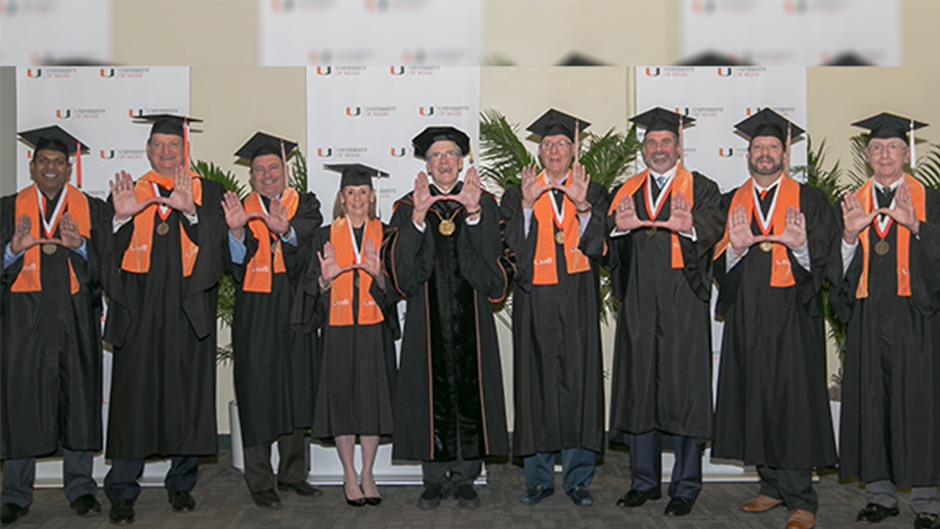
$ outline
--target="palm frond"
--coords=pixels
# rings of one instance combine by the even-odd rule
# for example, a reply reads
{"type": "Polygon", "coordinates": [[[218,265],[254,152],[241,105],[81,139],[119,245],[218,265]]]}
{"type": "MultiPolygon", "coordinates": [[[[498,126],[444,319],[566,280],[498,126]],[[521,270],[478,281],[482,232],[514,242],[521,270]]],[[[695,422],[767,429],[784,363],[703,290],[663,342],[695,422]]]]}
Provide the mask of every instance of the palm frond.
{"type": "Polygon", "coordinates": [[[849,186],[849,190],[854,191],[867,181],[871,172],[871,167],[867,160],[866,148],[868,140],[868,133],[863,133],[850,138],[850,149],[854,167],[847,172],[850,178],[849,186]]]}
{"type": "Polygon", "coordinates": [[[838,200],[850,189],[851,185],[841,183],[842,171],[839,160],[830,168],[825,168],[826,158],[826,142],[824,138],[818,148],[814,150],[812,137],[808,135],[807,156],[807,165],[794,167],[794,171],[803,176],[806,184],[819,188],[825,193],[830,202],[834,202],[838,200]]]}
{"type": "Polygon", "coordinates": [[[307,170],[307,163],[304,154],[298,149],[291,162],[290,175],[288,185],[299,193],[306,193],[308,189],[307,170]]]}
{"type": "Polygon", "coordinates": [[[234,192],[242,199],[247,193],[247,187],[236,178],[234,174],[228,171],[224,171],[213,163],[200,160],[196,160],[192,162],[191,169],[201,177],[220,183],[226,190],[234,192]]]}
{"type": "Polygon", "coordinates": [[[636,136],[636,129],[635,124],[627,135],[615,132],[613,128],[603,135],[588,133],[588,147],[581,153],[579,162],[583,165],[593,181],[600,183],[607,189],[611,188],[621,175],[625,175],[634,161],[640,148],[640,144],[636,136]]]}
{"type": "Polygon", "coordinates": [[[501,188],[505,189],[519,183],[519,176],[524,166],[537,162],[535,158],[530,154],[518,137],[518,124],[509,124],[505,116],[493,109],[487,109],[481,112],[480,132],[482,153],[480,157],[481,177],[494,182],[501,188]]]}
{"type": "Polygon", "coordinates": [[[915,176],[925,184],[936,189],[940,190],[940,144],[931,144],[931,150],[917,160],[917,164],[915,176]]]}

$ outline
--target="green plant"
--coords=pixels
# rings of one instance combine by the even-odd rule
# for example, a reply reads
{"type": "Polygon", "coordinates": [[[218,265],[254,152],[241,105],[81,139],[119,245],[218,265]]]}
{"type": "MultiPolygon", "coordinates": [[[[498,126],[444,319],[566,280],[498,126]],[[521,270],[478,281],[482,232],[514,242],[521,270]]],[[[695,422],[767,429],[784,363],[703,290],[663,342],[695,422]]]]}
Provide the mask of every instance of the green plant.
{"type": "MultiPolygon", "coordinates": [[[[480,158],[481,166],[480,170],[483,181],[495,184],[501,191],[520,183],[519,176],[524,166],[534,163],[541,166],[540,161],[527,150],[518,136],[519,125],[510,123],[498,110],[486,109],[481,114],[480,132],[482,152],[480,158]]],[[[593,180],[609,190],[628,173],[640,149],[635,126],[625,135],[611,130],[602,135],[590,133],[580,136],[581,145],[579,160],[593,180]]],[[[616,301],[613,296],[607,267],[600,267],[601,280],[600,289],[602,298],[601,315],[605,322],[610,314],[616,313],[616,301]]],[[[511,327],[512,298],[508,298],[498,310],[497,315],[504,324],[511,327]]]]}
{"type": "MultiPolygon", "coordinates": [[[[233,173],[225,171],[211,162],[197,161],[192,162],[191,169],[201,177],[220,183],[228,191],[232,191],[242,198],[247,194],[247,186],[239,181],[233,173]]],[[[220,280],[219,285],[217,313],[217,319],[225,326],[231,328],[234,314],[235,296],[235,287],[234,280],[230,273],[226,271],[220,280]]],[[[231,344],[217,347],[217,362],[222,363],[227,362],[233,359],[233,353],[231,344]]]]}

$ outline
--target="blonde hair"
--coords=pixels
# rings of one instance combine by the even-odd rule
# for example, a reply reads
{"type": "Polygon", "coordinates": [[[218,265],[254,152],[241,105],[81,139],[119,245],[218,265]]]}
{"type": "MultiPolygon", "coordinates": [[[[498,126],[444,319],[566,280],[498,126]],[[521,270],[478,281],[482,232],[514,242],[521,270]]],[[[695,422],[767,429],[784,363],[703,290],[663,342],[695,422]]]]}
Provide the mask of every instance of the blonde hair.
{"type": "MultiPolygon", "coordinates": [[[[346,188],[341,188],[337,193],[334,201],[333,210],[333,216],[334,220],[344,217],[347,213],[347,209],[345,203],[342,198],[343,190],[346,188]]],[[[376,200],[370,200],[368,208],[368,218],[371,220],[376,218],[376,200]]],[[[374,189],[370,187],[372,191],[374,197],[374,189]]]]}

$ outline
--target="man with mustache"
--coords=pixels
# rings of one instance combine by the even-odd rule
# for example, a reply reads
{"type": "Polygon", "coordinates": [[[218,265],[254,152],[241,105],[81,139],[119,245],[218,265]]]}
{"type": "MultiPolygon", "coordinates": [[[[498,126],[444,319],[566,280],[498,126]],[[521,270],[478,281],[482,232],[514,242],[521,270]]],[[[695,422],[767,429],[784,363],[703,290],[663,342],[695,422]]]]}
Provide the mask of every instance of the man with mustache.
{"type": "Polygon", "coordinates": [[[32,184],[13,196],[4,197],[0,209],[0,243],[4,249],[0,319],[0,404],[3,466],[0,522],[8,525],[27,513],[32,500],[36,458],[54,455],[62,448],[64,491],[72,507],[80,516],[101,508],[95,497],[97,486],[92,475],[94,453],[101,449],[101,366],[99,257],[108,241],[110,228],[106,205],[101,200],[89,197],[68,183],[72,173],[71,155],[78,157],[89,148],[59,127],[52,126],[21,133],[22,138],[35,147],[29,165],[32,184]]]}
{"type": "Polygon", "coordinates": [[[610,431],[612,440],[630,444],[631,489],[616,502],[619,507],[637,507],[661,497],[662,434],[670,435],[676,452],[665,515],[682,516],[690,513],[702,486],[702,446],[711,436],[711,326],[709,304],[711,293],[711,261],[713,245],[720,238],[723,226],[718,186],[702,174],[688,171],[682,162],[681,129],[695,120],[661,108],[654,108],[630,119],[645,129],[641,151],[648,169],[628,179],[616,192],[607,216],[610,250],[610,272],[614,296],[620,300],[613,367],[610,431]]]}
{"type": "Polygon", "coordinates": [[[172,466],[163,480],[174,512],[190,512],[197,504],[190,493],[196,482],[199,457],[217,453],[216,401],[216,303],[227,227],[220,206],[223,189],[220,184],[200,178],[189,170],[187,118],[173,115],[146,116],[153,122],[146,150],[152,169],[135,183],[123,170],[112,182],[110,199],[113,209],[113,254],[108,258],[105,288],[110,297],[104,339],[114,346],[107,453],[113,464],[105,479],[105,491],[112,504],[108,520],[118,525],[132,522],[146,457],[172,457],[172,466]]]}
{"type": "Polygon", "coordinates": [[[739,507],[746,512],[761,513],[783,504],[789,511],[787,529],[808,529],[814,526],[818,502],[812,483],[812,469],[835,464],[836,458],[827,393],[825,329],[821,289],[836,229],[830,205],[823,191],[788,177],[790,142],[804,131],[768,107],[735,125],[749,139],[748,162],[751,178],[724,196],[727,224],[725,236],[716,248],[715,276],[720,290],[715,314],[724,321],[712,454],[716,457],[740,460],[756,467],[761,481],[758,495],[739,507]]]}

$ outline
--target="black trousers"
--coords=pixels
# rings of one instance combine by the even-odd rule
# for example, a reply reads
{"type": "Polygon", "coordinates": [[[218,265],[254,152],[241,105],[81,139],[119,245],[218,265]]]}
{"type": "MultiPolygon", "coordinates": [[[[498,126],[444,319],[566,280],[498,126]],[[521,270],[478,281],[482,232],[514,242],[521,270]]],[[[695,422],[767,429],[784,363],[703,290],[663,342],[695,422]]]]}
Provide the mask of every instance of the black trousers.
{"type": "Polygon", "coordinates": [[[757,470],[760,477],[760,494],[783,501],[787,508],[792,511],[798,509],[816,513],[818,509],[818,498],[812,486],[812,469],[777,469],[764,465],[758,465],[757,470]]]}
{"type": "MultiPolygon", "coordinates": [[[[307,472],[307,466],[304,451],[303,430],[297,430],[291,433],[277,437],[279,457],[277,480],[282,483],[298,483],[306,480],[307,472]]],[[[270,462],[272,441],[251,447],[246,447],[244,451],[245,465],[245,479],[249,490],[253,493],[268,490],[274,490],[276,485],[274,473],[270,462]]]]}
{"type": "MultiPolygon", "coordinates": [[[[631,478],[631,488],[647,493],[653,490],[659,490],[662,478],[661,460],[662,448],[662,433],[654,430],[643,434],[629,434],[628,439],[630,450],[631,478]]],[[[702,449],[697,445],[697,438],[672,435],[675,457],[668,493],[669,497],[679,497],[690,500],[696,499],[702,487],[702,449]]]]}
{"type": "MultiPolygon", "coordinates": [[[[143,473],[145,463],[145,459],[135,459],[133,460],[112,460],[112,466],[105,478],[104,489],[110,501],[114,503],[120,500],[136,500],[140,493],[140,486],[138,482],[143,473]]],[[[165,489],[173,491],[190,491],[194,486],[197,478],[198,464],[198,456],[178,456],[171,459],[171,467],[164,479],[165,489]]]]}

